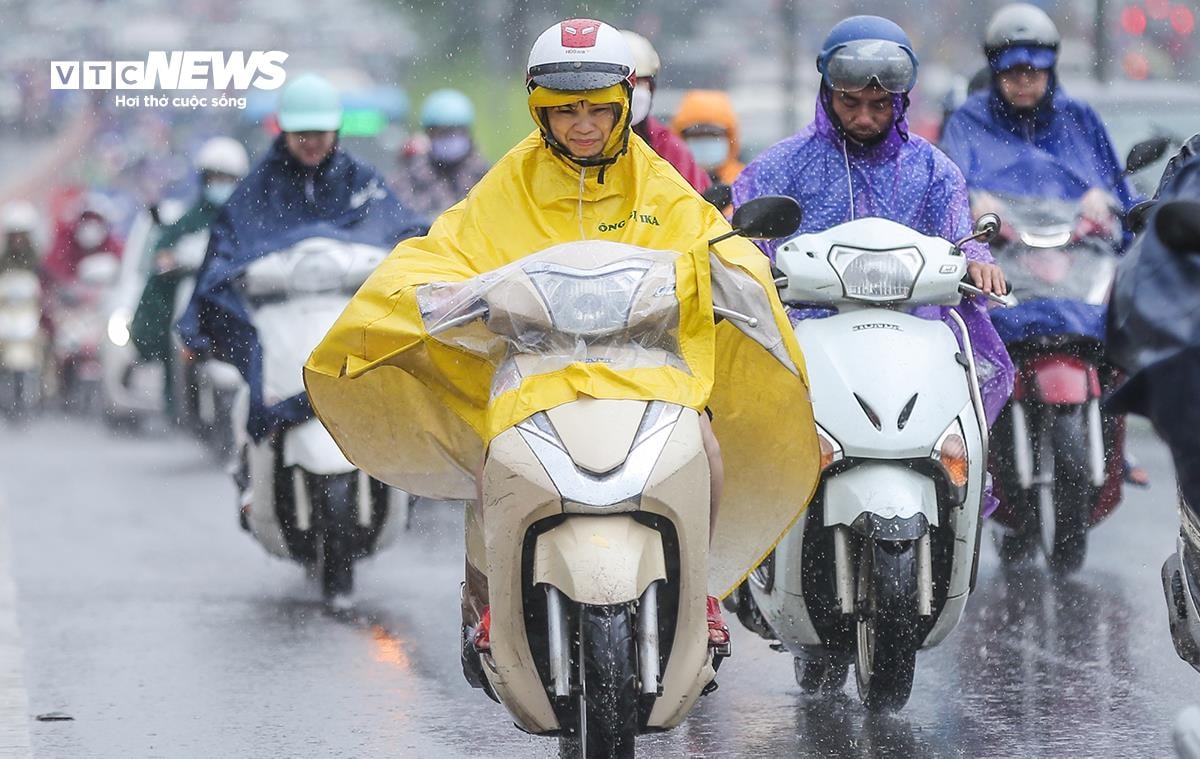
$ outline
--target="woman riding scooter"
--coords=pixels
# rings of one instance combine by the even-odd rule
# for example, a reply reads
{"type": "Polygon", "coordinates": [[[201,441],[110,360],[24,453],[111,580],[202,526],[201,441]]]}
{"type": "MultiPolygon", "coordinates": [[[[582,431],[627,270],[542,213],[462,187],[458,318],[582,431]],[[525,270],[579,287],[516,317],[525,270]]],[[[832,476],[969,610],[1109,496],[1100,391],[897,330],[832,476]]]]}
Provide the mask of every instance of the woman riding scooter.
{"type": "MultiPolygon", "coordinates": [[[[709,464],[714,527],[710,565],[724,565],[722,552],[753,553],[735,572],[745,575],[807,501],[813,487],[816,461],[803,363],[771,281],[766,261],[751,244],[735,237],[709,247],[709,240],[730,232],[729,224],[629,128],[634,59],[618,31],[595,20],[576,19],[553,26],[535,42],[527,72],[530,112],[537,129],[502,158],[464,200],[439,217],[427,236],[401,242],[360,291],[306,366],[306,382],[314,408],[352,461],[374,476],[417,495],[475,500],[481,459],[500,434],[536,414],[582,397],[663,401],[699,411],[711,407],[712,423],[702,412],[698,417],[709,464]],[[550,373],[501,378],[494,365],[448,348],[429,334],[419,290],[433,282],[451,291],[551,246],[579,240],[673,252],[679,285],[658,294],[679,301],[678,346],[688,368],[666,365],[626,370],[585,354],[550,373]],[[760,351],[731,319],[715,328],[712,317],[713,281],[724,272],[737,271],[744,297],[762,307],[760,351]],[[790,465],[769,475],[756,452],[773,450],[790,465]],[[802,413],[788,428],[770,422],[783,406],[802,413]]],[[[464,629],[475,642],[488,637],[488,569],[479,553],[489,517],[476,501],[467,514],[467,569],[463,605],[464,629]]],[[[714,598],[707,603],[710,645],[724,646],[729,636],[714,598]]],[[[726,592],[737,576],[709,582],[715,592],[726,592]]],[[[477,688],[481,672],[466,672],[477,688]]],[[[588,295],[575,299],[582,310],[588,295]]]]}

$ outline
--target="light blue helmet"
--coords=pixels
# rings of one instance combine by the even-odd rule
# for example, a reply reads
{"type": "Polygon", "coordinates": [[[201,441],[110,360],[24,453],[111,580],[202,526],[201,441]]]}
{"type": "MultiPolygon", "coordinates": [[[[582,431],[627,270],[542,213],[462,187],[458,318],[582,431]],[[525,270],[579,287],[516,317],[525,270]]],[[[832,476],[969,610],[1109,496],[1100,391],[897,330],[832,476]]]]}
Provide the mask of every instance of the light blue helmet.
{"type": "Polygon", "coordinates": [[[280,129],[285,132],[324,131],[337,131],[342,127],[343,112],[338,92],[328,80],[316,74],[303,74],[286,84],[280,95],[277,116],[280,129]]]}
{"type": "Polygon", "coordinates": [[[458,90],[450,89],[440,89],[430,94],[423,103],[420,115],[421,128],[454,127],[472,127],[474,120],[474,108],[468,97],[458,90]]]}

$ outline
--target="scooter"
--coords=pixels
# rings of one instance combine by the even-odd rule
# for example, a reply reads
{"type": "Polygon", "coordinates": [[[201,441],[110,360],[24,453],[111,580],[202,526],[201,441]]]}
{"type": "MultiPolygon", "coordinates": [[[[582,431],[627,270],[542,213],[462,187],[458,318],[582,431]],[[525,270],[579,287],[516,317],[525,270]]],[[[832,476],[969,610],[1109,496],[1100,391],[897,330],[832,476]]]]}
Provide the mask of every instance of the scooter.
{"type": "MultiPolygon", "coordinates": [[[[834,316],[800,321],[794,330],[806,358],[822,459],[822,480],[811,506],[745,584],[751,599],[738,599],[739,618],[792,654],[798,683],[808,692],[841,690],[853,658],[860,701],[871,711],[902,709],[910,695],[918,649],[939,645],[958,623],[975,582],[981,530],[980,508],[985,488],[988,433],[969,333],[957,312],[950,311],[954,327],[900,310],[921,305],[956,306],[964,293],[981,294],[963,280],[968,263],[960,245],[972,239],[992,239],[1000,225],[996,215],[984,215],[971,236],[957,243],[923,235],[892,221],[871,217],[792,239],[778,248],[776,263],[784,303],[837,308],[834,316]]],[[[1007,305],[1009,297],[988,296],[1007,305]]]]}
{"type": "Polygon", "coordinates": [[[58,396],[67,410],[86,417],[96,414],[101,410],[103,369],[100,356],[101,347],[106,335],[108,316],[105,306],[107,294],[116,281],[120,267],[120,260],[110,253],[95,253],[82,259],[77,267],[77,278],[52,295],[50,316],[53,327],[53,354],[57,371],[58,396]]]}
{"type": "Polygon", "coordinates": [[[27,418],[40,401],[44,350],[41,328],[41,288],[37,274],[31,271],[13,270],[0,274],[0,408],[8,419],[21,420],[27,418]]]}
{"type": "Polygon", "coordinates": [[[1124,465],[1122,419],[1103,420],[1100,407],[1104,369],[1104,312],[1117,264],[1120,229],[1114,215],[1110,228],[1079,234],[1076,203],[1051,199],[1004,197],[1004,203],[1015,233],[1011,241],[993,246],[993,254],[1022,300],[997,323],[1017,370],[1012,399],[994,428],[993,470],[999,479],[1002,506],[994,517],[1003,528],[999,553],[1005,562],[1017,561],[1040,548],[1053,569],[1076,571],[1086,558],[1087,531],[1109,515],[1119,502],[1124,465]]]}
{"type": "MultiPolygon", "coordinates": [[[[305,564],[319,579],[325,600],[335,604],[343,602],[353,590],[354,562],[391,544],[402,529],[402,517],[393,517],[389,487],[354,468],[316,418],[286,429],[277,429],[257,443],[246,435],[250,388],[243,382],[233,410],[234,437],[243,453],[243,473],[249,484],[243,500],[243,525],[270,554],[305,564]]],[[[260,258],[246,268],[243,278],[243,293],[262,347],[262,390],[265,403],[274,404],[304,392],[302,372],[304,362],[341,313],[355,291],[386,255],[385,249],[324,238],[310,238],[260,258]]]]}
{"type": "MultiPolygon", "coordinates": [[[[559,738],[561,756],[632,756],[636,735],[672,729],[682,721],[702,694],[712,689],[716,669],[729,652],[728,643],[713,643],[708,634],[709,471],[697,411],[658,400],[603,400],[582,397],[526,418],[490,441],[482,468],[481,501],[468,512],[466,544],[470,565],[486,569],[489,603],[478,626],[465,632],[464,671],[480,673],[484,690],[506,707],[520,730],[559,738]]],[[[619,369],[682,363],[672,333],[679,323],[674,254],[603,241],[560,244],[473,280],[452,299],[440,295],[436,284],[417,291],[427,332],[439,340],[476,355],[498,358],[492,397],[516,386],[521,377],[563,369],[577,361],[600,361],[619,369]]],[[[746,326],[758,321],[716,302],[714,312],[746,326]]],[[[733,226],[753,235],[747,220],[757,207],[746,203],[733,226]]]]}
{"type": "MultiPolygon", "coordinates": [[[[232,458],[236,447],[233,435],[232,413],[237,396],[243,385],[242,377],[235,366],[211,357],[197,358],[184,349],[178,335],[174,335],[175,359],[172,363],[175,397],[180,399],[180,415],[194,433],[220,461],[232,458]]],[[[175,320],[183,313],[194,289],[196,273],[203,260],[208,240],[208,230],[184,237],[175,248],[175,263],[185,274],[177,287],[174,315],[175,320]]]]}

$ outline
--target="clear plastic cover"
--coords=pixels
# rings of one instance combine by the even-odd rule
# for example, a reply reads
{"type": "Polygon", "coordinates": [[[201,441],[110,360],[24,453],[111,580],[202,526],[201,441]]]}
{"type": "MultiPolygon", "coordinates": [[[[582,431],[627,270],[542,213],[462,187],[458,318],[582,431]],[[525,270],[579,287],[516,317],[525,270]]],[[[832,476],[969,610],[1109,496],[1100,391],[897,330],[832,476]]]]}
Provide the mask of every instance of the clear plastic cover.
{"type": "Polygon", "coordinates": [[[252,299],[271,298],[340,293],[351,294],[359,287],[386,256],[388,251],[378,247],[323,238],[308,238],[286,249],[265,255],[247,267],[243,280],[244,291],[252,299]]]}
{"type": "Polygon", "coordinates": [[[1008,212],[1004,222],[1011,224],[1017,238],[1006,244],[993,243],[991,247],[996,263],[1002,267],[1015,295],[1022,301],[1041,299],[1063,299],[1098,305],[1106,302],[1117,264],[1116,242],[1118,232],[1114,229],[1112,239],[1090,236],[1079,239],[1073,234],[1078,208],[1074,202],[1041,198],[1032,199],[1005,197],[1003,201],[1008,212]]]}
{"type": "Polygon", "coordinates": [[[669,366],[690,373],[679,351],[679,304],[676,293],[675,252],[646,249],[612,242],[584,241],[555,246],[464,282],[427,284],[418,289],[417,296],[426,329],[436,340],[488,360],[496,367],[491,396],[516,388],[524,377],[557,371],[577,362],[608,364],[614,371],[669,366]]]}

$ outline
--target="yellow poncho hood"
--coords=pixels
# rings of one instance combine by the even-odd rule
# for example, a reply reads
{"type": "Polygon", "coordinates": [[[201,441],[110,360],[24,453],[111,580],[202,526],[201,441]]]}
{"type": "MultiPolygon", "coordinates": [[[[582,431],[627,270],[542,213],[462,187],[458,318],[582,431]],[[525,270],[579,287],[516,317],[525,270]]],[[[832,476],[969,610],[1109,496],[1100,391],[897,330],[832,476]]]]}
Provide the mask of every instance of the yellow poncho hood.
{"type": "Polygon", "coordinates": [[[500,160],[466,198],[439,217],[427,236],[403,240],[365,283],[305,366],[305,382],[315,411],[350,460],[376,478],[411,493],[438,498],[475,498],[475,477],[489,439],[533,414],[579,397],[656,399],[712,411],[725,465],[726,478],[712,550],[710,588],[727,594],[769,551],[807,505],[818,479],[819,456],[802,357],[772,283],[767,258],[745,239],[735,238],[719,243],[711,255],[706,241],[731,229],[718,210],[702,199],[636,135],[599,184],[597,168],[580,169],[547,149],[535,131],[500,160]],[[526,377],[517,388],[489,400],[495,365],[429,337],[417,304],[417,287],[434,282],[459,282],[496,269],[554,245],[583,239],[605,240],[676,253],[680,351],[689,371],[663,366],[623,375],[599,364],[577,362],[560,371],[526,377]],[[721,304],[763,317],[757,330],[728,321],[713,325],[713,297],[721,304]]]}

